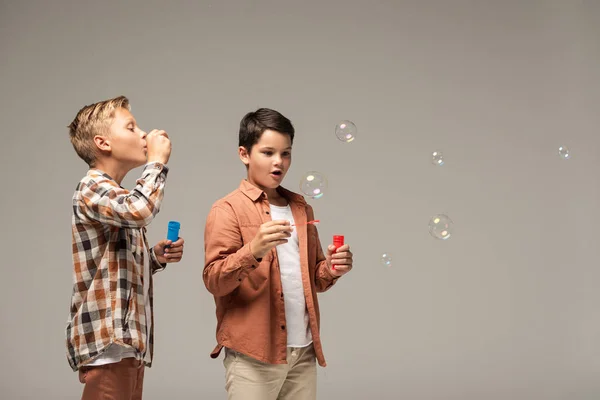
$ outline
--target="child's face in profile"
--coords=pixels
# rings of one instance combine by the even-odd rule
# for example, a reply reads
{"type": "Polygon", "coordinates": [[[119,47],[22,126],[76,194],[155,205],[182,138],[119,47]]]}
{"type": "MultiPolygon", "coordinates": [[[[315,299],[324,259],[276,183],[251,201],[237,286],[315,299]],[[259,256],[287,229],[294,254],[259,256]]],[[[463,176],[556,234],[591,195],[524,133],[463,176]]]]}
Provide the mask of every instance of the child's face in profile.
{"type": "Polygon", "coordinates": [[[240,147],[240,158],[248,167],[248,178],[249,182],[262,189],[275,189],[280,185],[291,165],[292,145],[289,135],[283,134],[279,132],[271,130],[265,130],[258,141],[251,149],[249,155],[245,147],[240,147]]]}
{"type": "Polygon", "coordinates": [[[135,168],[145,164],[147,159],[146,140],[146,133],[138,127],[135,119],[127,109],[120,108],[115,111],[115,115],[110,126],[110,136],[106,139],[110,142],[111,154],[112,158],[132,168],[135,168]]]}

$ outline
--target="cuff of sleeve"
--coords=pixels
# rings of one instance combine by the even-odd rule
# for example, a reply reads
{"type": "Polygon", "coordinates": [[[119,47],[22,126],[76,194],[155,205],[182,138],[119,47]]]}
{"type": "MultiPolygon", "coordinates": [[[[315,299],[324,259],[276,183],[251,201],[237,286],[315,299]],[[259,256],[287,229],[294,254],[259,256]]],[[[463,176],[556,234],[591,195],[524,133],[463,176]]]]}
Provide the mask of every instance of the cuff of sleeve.
{"type": "Polygon", "coordinates": [[[325,272],[325,274],[329,276],[331,279],[334,284],[340,277],[341,276],[337,276],[332,273],[331,270],[327,264],[327,262],[323,260],[323,264],[322,268],[325,272]]]}
{"type": "Polygon", "coordinates": [[[167,264],[165,263],[160,263],[156,256],[153,246],[150,250],[150,252],[151,258],[154,264],[153,272],[158,272],[163,270],[166,268],[167,264]]]}
{"type": "Polygon", "coordinates": [[[151,169],[159,170],[166,175],[168,173],[169,169],[166,165],[160,162],[149,162],[144,166],[144,170],[153,170],[151,169]]]}
{"type": "Polygon", "coordinates": [[[241,248],[238,252],[239,258],[239,264],[242,270],[241,275],[240,273],[240,278],[245,278],[249,272],[257,268],[260,263],[260,261],[255,258],[250,250],[250,244],[248,243],[241,248]]]}

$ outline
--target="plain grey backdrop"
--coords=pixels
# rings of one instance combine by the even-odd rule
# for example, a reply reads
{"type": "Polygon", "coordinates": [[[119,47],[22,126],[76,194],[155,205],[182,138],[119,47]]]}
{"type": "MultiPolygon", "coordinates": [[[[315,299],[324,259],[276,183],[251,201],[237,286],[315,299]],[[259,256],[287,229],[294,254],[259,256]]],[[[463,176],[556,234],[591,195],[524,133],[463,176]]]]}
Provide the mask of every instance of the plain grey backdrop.
{"type": "MultiPolygon", "coordinates": [[[[319,399],[493,400],[590,400],[600,398],[600,280],[599,211],[600,2],[592,0],[428,1],[17,1],[0,1],[0,103],[2,179],[0,389],[1,399],[78,399],[82,388],[66,361],[64,336],[71,291],[71,195],[87,168],[71,148],[66,128],[81,106],[122,94],[130,97],[133,113],[143,129],[167,129],[174,143],[164,205],[149,229],[152,243],[164,237],[169,219],[181,220],[186,246],[185,259],[155,276],[156,358],[145,379],[145,399],[225,399],[223,361],[208,358],[215,343],[214,301],[202,283],[204,222],[212,202],[236,188],[246,172],[237,155],[237,131],[242,115],[261,106],[275,108],[291,119],[297,130],[292,167],[283,185],[298,192],[300,176],[308,170],[319,170],[329,178],[328,192],[320,199],[312,201],[324,246],[334,233],[343,234],[355,253],[355,269],[321,297],[323,341],[328,368],[319,368],[319,399]],[[455,224],[454,235],[445,242],[429,236],[428,219],[438,213],[448,214],[455,224]],[[341,119],[353,120],[359,129],[356,140],[348,144],[336,139],[333,128],[341,119]],[[443,150],[446,163],[441,168],[431,165],[431,151],[443,150]],[[573,157],[565,161],[558,156],[558,146],[568,146],[573,157]],[[390,268],[379,263],[384,251],[394,257],[390,268]]],[[[127,176],[123,186],[131,187],[141,170],[127,176]]]]}

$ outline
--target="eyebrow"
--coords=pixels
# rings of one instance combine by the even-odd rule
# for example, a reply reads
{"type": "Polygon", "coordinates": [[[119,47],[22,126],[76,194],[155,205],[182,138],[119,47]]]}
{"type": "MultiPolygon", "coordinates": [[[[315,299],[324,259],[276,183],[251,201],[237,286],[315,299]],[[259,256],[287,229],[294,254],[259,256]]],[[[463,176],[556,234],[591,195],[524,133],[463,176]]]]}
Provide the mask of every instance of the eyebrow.
{"type": "MultiPolygon", "coordinates": [[[[275,148],[268,146],[264,147],[261,147],[262,150],[276,150],[275,148]]],[[[290,150],[293,148],[290,146],[284,149],[285,150],[290,150]]]]}

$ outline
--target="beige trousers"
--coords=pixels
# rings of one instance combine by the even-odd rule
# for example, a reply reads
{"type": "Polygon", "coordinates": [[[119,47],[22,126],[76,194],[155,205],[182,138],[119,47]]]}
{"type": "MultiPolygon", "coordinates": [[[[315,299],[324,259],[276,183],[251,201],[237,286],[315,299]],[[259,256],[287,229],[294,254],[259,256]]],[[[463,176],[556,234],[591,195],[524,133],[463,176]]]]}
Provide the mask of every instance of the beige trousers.
{"type": "Polygon", "coordinates": [[[316,368],[316,358],[313,345],[301,348],[287,348],[287,364],[269,364],[261,362],[235,351],[225,348],[225,358],[223,362],[226,370],[226,388],[229,400],[316,400],[317,373],[316,368]]]}

